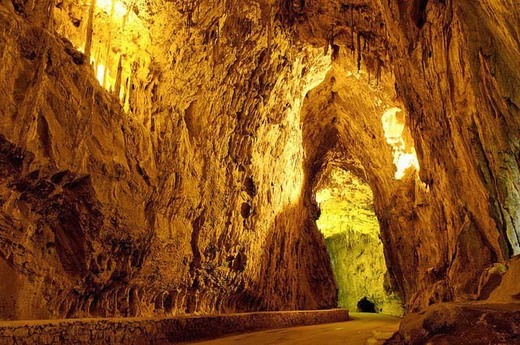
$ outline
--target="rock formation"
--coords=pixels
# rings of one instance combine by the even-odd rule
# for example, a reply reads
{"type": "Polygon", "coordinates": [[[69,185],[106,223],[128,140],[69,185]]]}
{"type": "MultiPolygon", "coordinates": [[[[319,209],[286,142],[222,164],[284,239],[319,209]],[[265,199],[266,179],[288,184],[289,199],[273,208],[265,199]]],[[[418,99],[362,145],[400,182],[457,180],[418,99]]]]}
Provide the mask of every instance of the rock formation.
{"type": "Polygon", "coordinates": [[[520,10],[513,1],[403,0],[263,0],[245,1],[3,0],[0,6],[0,174],[0,275],[11,284],[0,287],[0,317],[9,319],[97,316],[168,315],[264,310],[328,308],[336,305],[337,289],[324,239],[315,225],[320,212],[314,196],[321,177],[331,164],[362,178],[372,189],[391,286],[401,295],[407,312],[418,311],[438,302],[475,300],[485,288],[493,269],[520,252],[520,10]]]}
{"type": "MultiPolygon", "coordinates": [[[[124,110],[115,96],[100,87],[84,55],[74,49],[74,44],[56,33],[31,24],[32,18],[42,18],[25,4],[16,15],[2,10],[2,72],[4,76],[2,126],[4,158],[2,255],[11,276],[21,279],[19,288],[4,297],[5,310],[18,312],[3,317],[33,318],[31,310],[47,302],[48,317],[173,314],[333,307],[335,303],[336,290],[325,246],[301,194],[304,182],[302,141],[299,109],[306,93],[324,77],[330,58],[320,49],[293,43],[273,26],[270,40],[266,29],[275,13],[270,6],[234,6],[207,2],[190,9],[174,3],[164,3],[163,13],[156,13],[146,29],[157,33],[155,45],[135,57],[124,110]],[[224,13],[229,16],[217,40],[211,37],[224,13]],[[38,293],[33,301],[22,298],[24,290],[38,293]]],[[[68,11],[68,15],[58,14],[48,27],[66,28],[68,24],[57,21],[79,12],[72,10],[76,4],[64,2],[53,12],[68,11]]]]}

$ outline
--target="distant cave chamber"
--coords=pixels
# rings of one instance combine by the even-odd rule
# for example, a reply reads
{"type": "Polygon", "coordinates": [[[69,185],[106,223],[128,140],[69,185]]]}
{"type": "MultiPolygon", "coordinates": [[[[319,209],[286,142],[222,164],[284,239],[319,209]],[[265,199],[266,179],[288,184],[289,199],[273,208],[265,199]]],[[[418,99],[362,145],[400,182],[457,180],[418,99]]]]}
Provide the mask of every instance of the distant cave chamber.
{"type": "Polygon", "coordinates": [[[373,208],[373,196],[370,187],[358,177],[351,172],[337,167],[331,167],[321,178],[316,187],[316,198],[320,211],[320,216],[317,221],[318,227],[324,236],[338,287],[338,306],[354,311],[368,311],[367,305],[372,303],[373,312],[379,312],[390,315],[403,315],[402,301],[396,289],[392,286],[389,278],[381,240],[379,224],[373,208]],[[360,309],[360,303],[363,299],[364,301],[360,309]]]}

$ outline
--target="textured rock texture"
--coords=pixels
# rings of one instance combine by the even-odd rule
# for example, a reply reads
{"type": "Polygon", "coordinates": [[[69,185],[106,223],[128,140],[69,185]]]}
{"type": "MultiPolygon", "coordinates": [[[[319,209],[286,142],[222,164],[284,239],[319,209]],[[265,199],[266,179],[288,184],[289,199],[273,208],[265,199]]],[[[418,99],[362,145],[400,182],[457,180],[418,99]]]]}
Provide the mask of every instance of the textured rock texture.
{"type": "Polygon", "coordinates": [[[519,252],[518,244],[519,91],[518,8],[510,1],[468,3],[459,1],[422,1],[324,2],[314,1],[293,13],[299,36],[323,44],[336,45],[332,70],[325,82],[309,94],[313,101],[304,110],[310,135],[320,145],[314,145],[317,157],[329,157],[322,152],[334,152],[333,159],[343,161],[342,166],[354,170],[360,164],[374,193],[375,210],[379,220],[389,269],[407,304],[407,310],[419,310],[435,302],[472,299],[476,293],[480,276],[492,263],[501,262],[519,252]],[[403,106],[406,110],[406,119],[420,162],[420,181],[410,177],[394,182],[388,152],[381,140],[382,134],[377,122],[386,108],[403,106]],[[380,86],[374,88],[369,82],[369,76],[380,86]]]}
{"type": "Polygon", "coordinates": [[[331,307],[336,304],[336,287],[323,237],[315,227],[319,212],[314,196],[317,183],[331,164],[352,172],[371,186],[391,283],[401,293],[408,311],[418,311],[436,302],[476,300],[483,291],[493,296],[493,280],[511,255],[519,254],[520,204],[520,74],[519,9],[513,0],[478,1],[442,0],[184,1],[119,2],[118,6],[99,0],[99,9],[80,1],[2,0],[0,8],[0,208],[0,270],[3,279],[12,282],[1,294],[2,318],[158,315],[331,307]],[[418,175],[409,169],[401,180],[395,180],[394,159],[380,120],[388,110],[401,107],[407,126],[402,139],[409,151],[414,146],[421,166],[418,175]]]}
{"type": "Polygon", "coordinates": [[[331,58],[320,49],[305,46],[282,35],[280,27],[268,27],[276,14],[264,3],[233,5],[210,1],[187,10],[182,4],[164,3],[165,8],[146,29],[156,33],[153,63],[137,65],[128,96],[129,112],[124,112],[116,98],[99,86],[84,58],[69,42],[31,22],[42,15],[31,12],[28,3],[17,15],[3,9],[0,13],[2,91],[0,95],[2,144],[2,262],[16,286],[1,297],[9,318],[154,315],[288,309],[316,309],[335,306],[336,288],[324,242],[302,197],[303,165],[302,139],[299,112],[304,94],[323,78],[331,58]],[[222,23],[217,43],[207,39],[224,13],[230,18],[222,23]],[[25,299],[26,291],[35,298],[25,299]]]}
{"type": "Polygon", "coordinates": [[[478,287],[479,294],[478,301],[435,304],[418,313],[411,313],[405,316],[401,322],[400,329],[388,343],[393,344],[512,344],[520,344],[520,287],[518,283],[520,278],[520,257],[517,256],[503,264],[498,264],[488,270],[483,275],[478,287]]]}
{"type": "Polygon", "coordinates": [[[389,236],[390,260],[401,264],[396,274],[401,276],[402,287],[410,309],[418,309],[428,304],[444,300],[464,300],[476,293],[479,278],[484,269],[492,263],[501,262],[520,251],[518,244],[519,232],[519,139],[520,109],[519,40],[519,8],[511,1],[468,2],[458,1],[421,1],[420,5],[389,2],[383,5],[383,11],[387,17],[390,43],[406,54],[395,54],[393,63],[398,85],[398,93],[409,111],[409,123],[421,165],[420,179],[430,188],[427,197],[412,209],[408,238],[400,237],[403,232],[391,231],[396,235],[389,236]],[[398,252],[409,252],[407,257],[398,252]],[[417,249],[412,257],[412,247],[417,249]]]}
{"type": "Polygon", "coordinates": [[[492,344],[520,344],[520,311],[519,304],[464,304],[440,303],[430,307],[420,314],[411,313],[402,320],[399,336],[388,342],[398,344],[437,344],[441,345],[456,344],[473,344],[477,345],[492,344]]]}

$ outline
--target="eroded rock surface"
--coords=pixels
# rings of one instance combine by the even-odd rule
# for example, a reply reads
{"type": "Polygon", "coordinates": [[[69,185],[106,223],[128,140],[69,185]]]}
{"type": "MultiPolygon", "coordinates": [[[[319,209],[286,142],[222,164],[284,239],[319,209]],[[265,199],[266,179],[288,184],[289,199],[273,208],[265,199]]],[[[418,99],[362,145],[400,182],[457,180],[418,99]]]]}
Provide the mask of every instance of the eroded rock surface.
{"type": "Polygon", "coordinates": [[[441,303],[430,307],[418,314],[412,313],[406,316],[402,321],[399,334],[386,343],[393,344],[492,344],[520,344],[520,338],[520,311],[519,304],[465,304],[441,303]]]}
{"type": "Polygon", "coordinates": [[[164,4],[165,9],[149,27],[157,33],[153,68],[132,76],[131,93],[128,97],[130,112],[124,112],[116,98],[99,86],[90,68],[68,43],[52,32],[31,24],[32,13],[25,8],[26,19],[1,9],[2,34],[2,107],[3,203],[2,257],[18,274],[29,278],[20,285],[44,297],[30,302],[15,290],[2,297],[11,308],[29,311],[5,315],[10,318],[44,317],[30,312],[40,303],[48,313],[45,317],[175,314],[287,309],[316,309],[335,306],[336,289],[324,243],[301,196],[303,177],[299,110],[305,93],[323,78],[331,58],[320,49],[296,43],[283,36],[279,27],[266,33],[268,9],[256,4],[235,7],[219,37],[220,54],[212,42],[203,42],[230,5],[205,3],[189,14],[177,3],[164,4]],[[172,56],[177,67],[170,66],[172,56]]]}
{"type": "Polygon", "coordinates": [[[480,296],[479,301],[435,304],[417,313],[410,313],[403,318],[399,331],[387,344],[520,344],[520,288],[518,281],[520,270],[520,258],[518,256],[502,265],[498,265],[484,274],[479,285],[480,296]]]}
{"type": "Polygon", "coordinates": [[[519,104],[518,47],[518,10],[510,1],[482,2],[469,4],[456,1],[427,1],[406,3],[401,1],[349,2],[354,13],[354,21],[340,11],[343,6],[340,1],[329,4],[337,10],[324,10],[325,3],[312,2],[307,9],[299,12],[296,23],[300,37],[321,39],[320,43],[333,42],[337,47],[330,77],[318,88],[309,106],[309,132],[320,145],[312,145],[318,157],[327,157],[323,152],[339,152],[345,168],[353,165],[350,161],[361,164],[374,193],[375,210],[379,220],[389,268],[407,303],[407,310],[419,310],[435,302],[472,299],[476,293],[481,273],[493,263],[502,262],[518,252],[518,210],[519,104]],[[407,122],[420,162],[420,180],[411,178],[395,181],[378,122],[383,111],[391,107],[401,107],[401,101],[406,111],[407,122]],[[362,30],[361,53],[352,46],[348,31],[362,30]],[[374,64],[370,57],[379,57],[379,64],[374,64]],[[370,85],[369,80],[378,84],[377,88],[370,85]],[[372,30],[367,29],[367,23],[372,24],[372,30]]]}

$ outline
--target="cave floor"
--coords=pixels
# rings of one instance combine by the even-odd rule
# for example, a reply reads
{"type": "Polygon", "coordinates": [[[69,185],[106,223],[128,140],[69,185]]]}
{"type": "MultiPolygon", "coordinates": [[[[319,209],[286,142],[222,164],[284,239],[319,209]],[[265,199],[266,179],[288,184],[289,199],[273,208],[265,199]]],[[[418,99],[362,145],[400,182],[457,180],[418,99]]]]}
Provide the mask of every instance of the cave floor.
{"type": "Polygon", "coordinates": [[[301,345],[308,344],[325,344],[329,345],[340,344],[359,345],[372,344],[383,344],[385,340],[389,338],[398,330],[399,326],[400,318],[396,317],[378,314],[360,313],[350,313],[352,321],[317,325],[285,328],[240,334],[207,341],[196,342],[197,345],[219,345],[238,344],[242,345],[265,344],[297,344],[301,345]]]}

